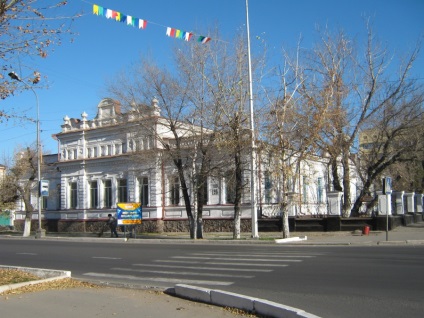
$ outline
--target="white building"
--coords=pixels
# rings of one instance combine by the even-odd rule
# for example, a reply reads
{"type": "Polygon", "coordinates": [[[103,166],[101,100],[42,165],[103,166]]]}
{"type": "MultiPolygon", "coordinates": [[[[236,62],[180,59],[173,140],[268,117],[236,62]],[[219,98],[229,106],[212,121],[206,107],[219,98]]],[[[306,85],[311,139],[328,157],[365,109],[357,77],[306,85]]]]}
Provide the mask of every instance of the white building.
{"type": "MultiPolygon", "coordinates": [[[[65,117],[61,132],[53,136],[58,140],[59,154],[47,156],[43,163],[42,178],[50,181],[49,197],[43,199],[43,217],[51,222],[55,221],[59,230],[71,229],[75,231],[90,230],[95,221],[116,210],[117,202],[138,202],[142,203],[143,225],[145,231],[173,231],[181,229],[181,221],[187,220],[177,172],[172,162],[163,159],[162,151],[163,147],[158,138],[172,140],[172,136],[166,126],[165,120],[161,115],[157,100],[153,100],[151,106],[144,106],[136,111],[135,107],[126,113],[122,112],[119,103],[111,99],[104,99],[98,104],[96,116],[90,120],[84,111],[79,119],[65,117]]],[[[329,178],[326,158],[304,161],[296,184],[299,200],[291,209],[292,216],[321,214],[327,214],[327,187],[329,178]]],[[[207,184],[207,199],[203,214],[204,221],[209,223],[211,231],[222,229],[223,222],[232,220],[234,207],[231,201],[230,184],[222,177],[209,177],[207,184]]],[[[263,216],[271,217],[280,215],[279,207],[280,192],[278,184],[264,161],[259,160],[260,164],[259,171],[258,205],[263,216]]],[[[246,193],[242,200],[242,219],[248,220],[245,225],[250,224],[250,194],[246,193]]],[[[189,134],[193,127],[188,125],[181,125],[181,134],[189,134]]],[[[17,213],[17,219],[23,218],[23,214],[17,213]]]]}

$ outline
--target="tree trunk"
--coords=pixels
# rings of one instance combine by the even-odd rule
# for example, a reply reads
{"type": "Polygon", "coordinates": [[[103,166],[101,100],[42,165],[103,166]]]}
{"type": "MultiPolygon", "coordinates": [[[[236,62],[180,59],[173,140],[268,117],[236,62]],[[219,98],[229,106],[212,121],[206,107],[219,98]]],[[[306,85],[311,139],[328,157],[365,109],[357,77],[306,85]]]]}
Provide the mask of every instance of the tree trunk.
{"type": "Polygon", "coordinates": [[[350,173],[349,158],[349,154],[348,150],[344,150],[342,159],[343,173],[343,193],[344,191],[343,204],[342,210],[343,217],[349,217],[351,212],[350,210],[351,206],[350,185],[350,173]]]}
{"type": "Polygon", "coordinates": [[[241,235],[241,211],[240,206],[243,187],[242,165],[241,158],[241,152],[238,148],[235,154],[235,175],[236,187],[235,191],[234,214],[234,224],[233,239],[240,239],[241,235]]]}
{"type": "Polygon", "coordinates": [[[197,239],[203,239],[203,208],[205,201],[206,196],[205,189],[205,185],[207,182],[207,170],[209,169],[208,164],[207,151],[202,149],[202,159],[200,171],[197,176],[196,200],[197,200],[197,239]]]}
{"type": "Polygon", "coordinates": [[[202,239],[204,238],[203,231],[203,221],[202,217],[199,212],[199,214],[197,220],[197,239],[202,239]]]}
{"type": "Polygon", "coordinates": [[[283,238],[288,238],[290,237],[289,224],[289,220],[288,215],[289,217],[289,212],[288,210],[289,204],[287,200],[285,199],[284,198],[280,205],[282,221],[282,230],[283,238]]]}
{"type": "Polygon", "coordinates": [[[28,185],[25,190],[26,191],[21,191],[22,195],[22,198],[24,202],[26,212],[24,226],[23,237],[27,237],[30,236],[31,228],[32,215],[34,210],[34,207],[31,202],[31,196],[30,185],[28,185]]]}
{"type": "Polygon", "coordinates": [[[201,239],[203,239],[203,212],[204,198],[205,196],[203,182],[206,182],[204,181],[200,181],[202,178],[201,176],[199,181],[197,191],[198,189],[197,196],[197,217],[196,221],[197,233],[196,238],[201,239]]]}
{"type": "Polygon", "coordinates": [[[189,223],[190,233],[190,238],[193,238],[192,239],[196,237],[196,221],[194,218],[192,211],[190,198],[187,185],[185,178],[184,171],[184,169],[181,158],[174,161],[177,168],[181,186],[185,206],[188,219],[189,223]]]}
{"type": "Polygon", "coordinates": [[[24,226],[23,237],[29,237],[30,235],[31,230],[31,226],[32,212],[28,218],[27,214],[24,221],[24,226]]]}

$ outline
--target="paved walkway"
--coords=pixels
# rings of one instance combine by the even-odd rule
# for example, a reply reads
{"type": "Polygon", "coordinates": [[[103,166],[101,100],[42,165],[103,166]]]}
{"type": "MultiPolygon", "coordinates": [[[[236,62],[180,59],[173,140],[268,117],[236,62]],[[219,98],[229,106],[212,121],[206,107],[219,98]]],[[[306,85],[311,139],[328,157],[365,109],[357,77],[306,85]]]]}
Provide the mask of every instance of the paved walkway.
{"type": "MultiPolygon", "coordinates": [[[[424,244],[424,222],[409,225],[408,227],[400,226],[389,232],[383,231],[370,231],[368,235],[364,235],[361,231],[349,232],[351,231],[329,232],[290,232],[291,238],[298,237],[302,240],[296,241],[289,240],[281,244],[308,245],[382,245],[420,244],[424,244]]],[[[129,238],[125,241],[124,233],[120,232],[118,238],[111,238],[107,232],[104,236],[100,238],[94,233],[51,233],[41,239],[58,240],[73,240],[97,242],[122,242],[123,240],[128,243],[158,243],[223,244],[276,244],[275,240],[282,238],[282,232],[259,232],[260,239],[252,239],[250,233],[242,233],[240,240],[232,240],[232,233],[225,232],[213,233],[204,233],[204,239],[195,240],[191,240],[188,233],[184,232],[180,233],[146,234],[137,235],[137,238],[129,238]]],[[[0,237],[6,238],[7,236],[0,233],[0,237]]],[[[19,237],[17,233],[12,237],[19,237]]]]}
{"type": "MultiPolygon", "coordinates": [[[[1,317],[18,318],[26,316],[51,318],[59,316],[63,318],[86,317],[171,317],[175,318],[184,317],[243,317],[242,315],[228,311],[220,307],[194,302],[169,296],[160,292],[149,290],[135,290],[103,287],[96,289],[84,288],[42,291],[16,295],[0,296],[1,317]]],[[[299,241],[283,243],[281,244],[305,245],[424,245],[424,221],[407,227],[399,227],[389,232],[387,237],[384,231],[371,231],[368,236],[353,232],[318,232],[292,233],[292,237],[307,238],[299,241]]],[[[165,235],[141,235],[137,238],[126,241],[121,234],[121,238],[99,238],[86,233],[77,235],[47,235],[46,240],[69,240],[120,242],[124,241],[130,244],[157,243],[193,243],[186,233],[172,233],[165,235]]],[[[231,240],[231,233],[205,233],[205,239],[194,242],[201,244],[276,244],[273,238],[281,238],[281,233],[260,233],[261,239],[249,239],[249,233],[243,234],[243,238],[237,241],[231,240]]],[[[4,243],[12,235],[0,235],[0,244],[4,243]]]]}
{"type": "Polygon", "coordinates": [[[181,318],[192,317],[212,318],[221,317],[244,317],[241,315],[233,313],[220,307],[189,301],[153,291],[102,287],[97,289],[83,288],[71,288],[63,290],[50,290],[14,295],[0,296],[1,317],[13,318],[32,317],[37,318],[41,317],[45,318],[106,317],[132,318],[163,317],[181,318]]]}

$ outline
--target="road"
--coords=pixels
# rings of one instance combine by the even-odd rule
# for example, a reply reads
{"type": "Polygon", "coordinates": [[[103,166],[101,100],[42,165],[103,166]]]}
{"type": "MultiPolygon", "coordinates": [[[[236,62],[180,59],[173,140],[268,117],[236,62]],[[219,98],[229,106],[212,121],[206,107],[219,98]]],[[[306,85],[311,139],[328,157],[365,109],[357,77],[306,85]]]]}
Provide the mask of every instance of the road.
{"type": "Polygon", "coordinates": [[[129,285],[136,287],[171,287],[178,283],[188,284],[230,291],[250,296],[267,299],[302,309],[323,317],[422,317],[424,310],[424,284],[422,278],[424,259],[424,246],[345,246],[341,247],[327,246],[239,245],[152,243],[134,244],[117,241],[110,243],[50,241],[46,240],[0,239],[0,265],[9,265],[68,270],[72,271],[72,276],[79,279],[129,285]]]}

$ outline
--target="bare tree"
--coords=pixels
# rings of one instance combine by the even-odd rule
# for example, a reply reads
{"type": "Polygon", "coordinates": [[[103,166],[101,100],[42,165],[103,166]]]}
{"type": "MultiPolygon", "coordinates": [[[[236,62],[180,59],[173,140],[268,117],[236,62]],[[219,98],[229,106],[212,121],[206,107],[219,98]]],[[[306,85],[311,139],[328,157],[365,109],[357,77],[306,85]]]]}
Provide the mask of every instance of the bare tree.
{"type": "MultiPolygon", "coordinates": [[[[404,88],[404,92],[398,101],[398,97],[389,100],[382,110],[376,116],[376,121],[371,124],[369,129],[363,129],[361,139],[359,156],[352,157],[361,176],[363,185],[358,198],[355,202],[352,209],[352,215],[358,215],[362,203],[361,198],[371,192],[373,185],[375,190],[381,187],[381,177],[385,174],[389,173],[393,174],[393,188],[397,190],[402,190],[402,184],[405,190],[416,191],[422,189],[422,179],[414,183],[405,171],[414,166],[415,177],[422,177],[422,171],[416,164],[422,162],[423,157],[422,136],[422,120],[424,113],[424,90],[412,83],[407,83],[404,88]],[[401,182],[402,179],[409,179],[409,181],[401,182]]],[[[369,203],[368,210],[372,207],[369,203]]]]}
{"type": "MultiPolygon", "coordinates": [[[[320,42],[311,50],[306,52],[303,60],[304,80],[298,92],[309,105],[324,114],[325,123],[315,141],[322,151],[330,154],[334,189],[343,190],[344,194],[343,209],[343,216],[357,215],[359,202],[354,203],[352,210],[351,185],[351,169],[355,152],[355,147],[360,131],[371,127],[378,129],[375,124],[383,124],[378,120],[394,105],[396,109],[403,104],[407,106],[409,100],[417,100],[418,89],[417,84],[407,78],[419,51],[419,44],[401,64],[396,73],[391,71],[389,65],[391,61],[388,50],[379,46],[376,42],[371,26],[367,23],[367,41],[363,47],[359,46],[342,31],[334,34],[326,30],[322,32],[320,42]],[[342,176],[341,183],[338,176],[342,176]],[[342,171],[338,171],[341,165],[342,171]]],[[[396,117],[391,121],[390,128],[391,133],[395,132],[402,117],[409,113],[407,109],[406,112],[396,112],[396,117]]],[[[370,179],[375,179],[387,166],[383,165],[378,173],[370,179]]],[[[386,131],[387,142],[391,144],[395,140],[388,135],[386,131]]],[[[416,107],[420,104],[415,102],[413,114],[418,115],[416,107]]],[[[382,158],[375,157],[375,165],[382,158]]],[[[396,157],[390,156],[391,160],[397,161],[396,157]]]]}
{"type": "Polygon", "coordinates": [[[26,213],[25,216],[25,222],[23,236],[25,237],[30,236],[32,215],[36,207],[32,199],[34,191],[38,191],[37,168],[37,158],[36,151],[28,147],[25,149],[18,149],[15,153],[12,164],[7,170],[5,177],[5,182],[1,183],[0,193],[2,198],[3,203],[16,204],[16,200],[22,200],[24,204],[26,213]]]}
{"type": "Polygon", "coordinates": [[[288,218],[290,204],[298,203],[299,195],[294,195],[302,165],[308,158],[316,154],[316,146],[315,142],[319,134],[326,125],[328,103],[311,107],[310,100],[303,95],[305,83],[308,79],[308,74],[299,61],[300,47],[292,58],[288,52],[283,52],[283,67],[276,68],[275,76],[278,80],[271,83],[270,87],[265,88],[267,109],[263,129],[263,135],[267,143],[263,148],[263,152],[268,153],[270,169],[279,184],[279,207],[282,219],[282,232],[284,238],[290,238],[288,218]],[[289,202],[289,194],[291,198],[294,202],[289,202]]]}
{"type": "MultiPolygon", "coordinates": [[[[36,56],[45,59],[55,46],[60,45],[63,38],[72,34],[69,22],[81,15],[77,14],[72,16],[60,16],[60,7],[67,5],[67,1],[57,1],[46,5],[46,3],[38,0],[0,0],[0,57],[2,61],[2,69],[0,72],[0,98],[4,99],[14,94],[17,90],[28,89],[28,85],[26,85],[21,82],[11,81],[7,75],[9,72],[17,71],[31,75],[23,79],[24,82],[35,84],[39,82],[41,75],[38,70],[25,63],[27,58],[36,56]],[[64,19],[68,23],[63,23],[64,19]],[[21,68],[25,68],[24,72],[21,68]]],[[[10,111],[0,110],[0,119],[6,119],[21,116],[10,111]]]]}

